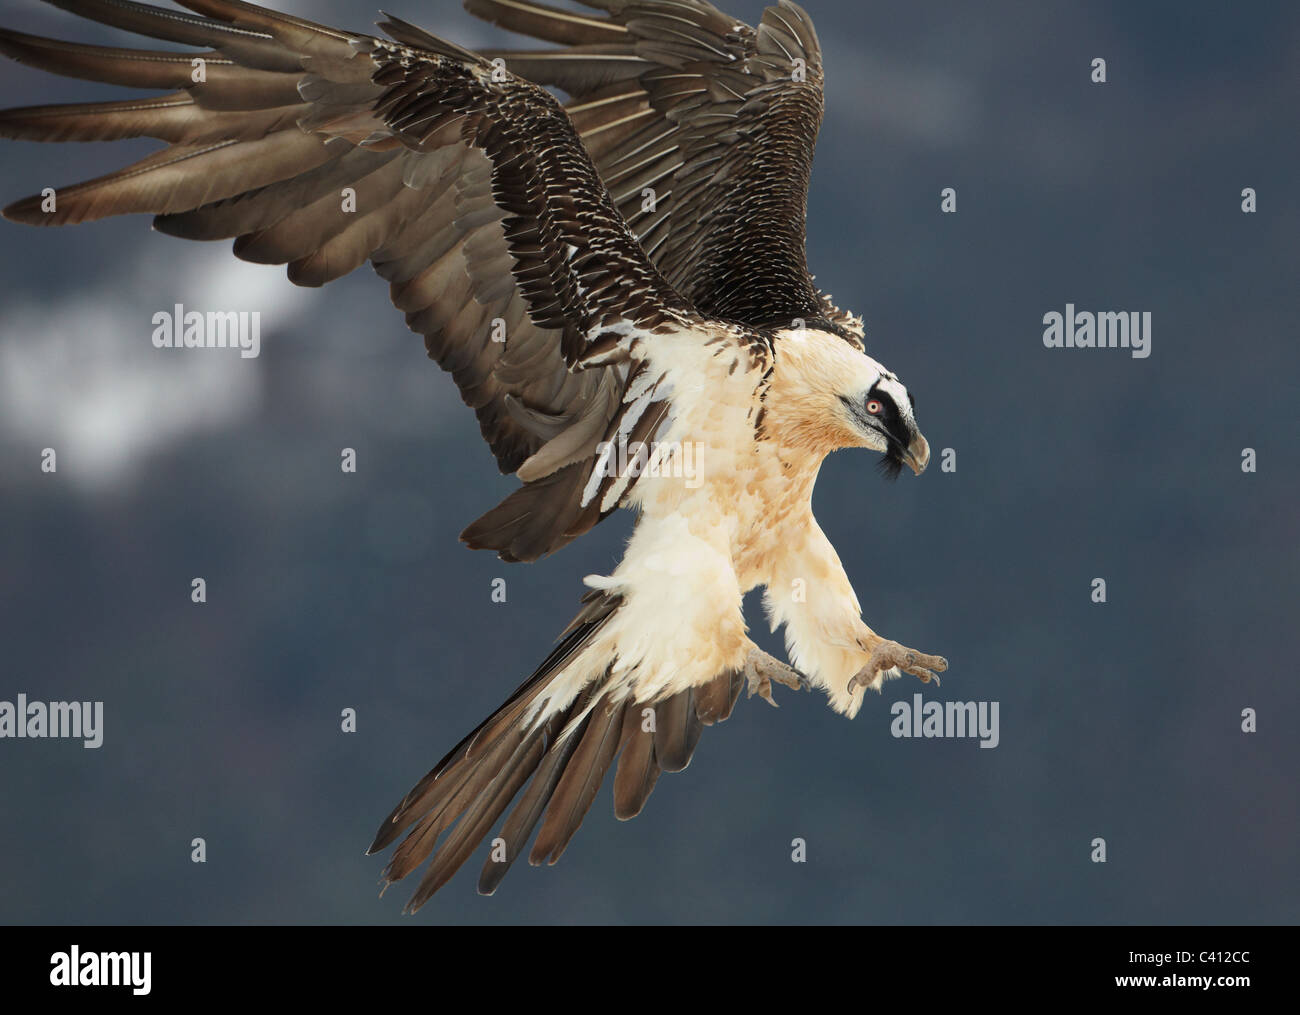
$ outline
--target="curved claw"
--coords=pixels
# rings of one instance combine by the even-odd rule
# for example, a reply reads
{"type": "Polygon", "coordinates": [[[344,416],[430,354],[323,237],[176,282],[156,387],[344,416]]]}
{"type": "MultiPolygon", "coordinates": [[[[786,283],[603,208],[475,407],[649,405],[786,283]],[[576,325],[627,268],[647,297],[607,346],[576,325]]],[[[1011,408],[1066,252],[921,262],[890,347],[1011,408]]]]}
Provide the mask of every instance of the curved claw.
{"type": "Polygon", "coordinates": [[[848,691],[851,695],[858,687],[871,686],[882,671],[895,668],[914,676],[926,684],[932,680],[939,686],[938,672],[945,672],[949,665],[944,657],[919,652],[892,641],[882,640],[872,649],[867,663],[849,680],[848,691]]]}
{"type": "Polygon", "coordinates": [[[779,707],[771,692],[771,683],[775,681],[796,690],[800,689],[811,690],[811,683],[805,675],[756,647],[750,651],[745,663],[744,673],[748,683],[748,697],[753,697],[756,693],[774,707],[779,707]]]}

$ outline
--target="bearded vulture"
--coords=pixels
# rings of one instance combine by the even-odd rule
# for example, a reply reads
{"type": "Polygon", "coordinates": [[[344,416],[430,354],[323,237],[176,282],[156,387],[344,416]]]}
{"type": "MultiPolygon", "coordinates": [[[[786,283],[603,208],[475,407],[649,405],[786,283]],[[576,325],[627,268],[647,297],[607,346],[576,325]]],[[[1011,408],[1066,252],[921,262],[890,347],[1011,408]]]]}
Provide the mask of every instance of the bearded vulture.
{"type": "Polygon", "coordinates": [[[562,547],[622,506],[640,514],[622,560],[609,576],[587,576],[582,609],[534,673],[409,792],[382,823],[371,853],[405,836],[383,873],[387,885],[430,861],[408,908],[415,910],[447,882],[514,803],[493,841],[477,887],[490,895],[541,824],[528,859],[555,864],[583,819],[612,763],[615,816],[628,820],[641,810],[661,773],[685,769],[704,727],[727,719],[743,687],[771,701],[771,682],[824,690],[834,711],[854,717],[867,690],[904,671],[928,682],[947,662],[883,638],[866,625],[842,564],[811,513],[812,488],[827,453],[852,446],[882,452],[886,472],[923,471],[930,455],[906,387],[864,350],[863,324],[816,287],[805,263],[806,196],[824,96],[820,47],[808,14],[788,0],[767,8],[754,29],[701,0],[585,0],[592,14],[525,0],[465,0],[471,13],[552,45],[541,50],[471,52],[390,16],[379,25],[388,38],[329,28],[238,0],[178,0],[190,13],[121,0],[48,0],[82,17],[198,50],[107,49],[0,30],[0,49],[15,60],[62,75],[165,92],[123,101],[13,109],[0,113],[2,136],[43,142],[159,138],[167,147],[118,172],[9,205],[4,217],[28,225],[65,225],[144,211],[162,233],[194,240],[233,239],[236,257],[286,267],[292,283],[317,287],[370,261],[431,357],[452,375],[501,468],[522,484],[461,536],[507,561],[533,561],[562,547]],[[741,597],[759,585],[773,630],[783,625],[791,668],[760,650],[747,636],[741,597]]]}

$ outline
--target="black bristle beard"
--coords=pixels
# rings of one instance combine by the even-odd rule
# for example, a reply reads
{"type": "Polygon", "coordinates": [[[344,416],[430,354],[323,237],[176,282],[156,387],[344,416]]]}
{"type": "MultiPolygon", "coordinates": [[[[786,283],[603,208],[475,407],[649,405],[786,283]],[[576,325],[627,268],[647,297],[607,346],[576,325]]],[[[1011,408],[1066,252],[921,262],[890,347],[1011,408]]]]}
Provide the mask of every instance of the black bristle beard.
{"type": "Polygon", "coordinates": [[[892,448],[878,459],[877,468],[886,479],[893,481],[897,479],[901,473],[904,463],[901,456],[896,449],[892,448]]]}

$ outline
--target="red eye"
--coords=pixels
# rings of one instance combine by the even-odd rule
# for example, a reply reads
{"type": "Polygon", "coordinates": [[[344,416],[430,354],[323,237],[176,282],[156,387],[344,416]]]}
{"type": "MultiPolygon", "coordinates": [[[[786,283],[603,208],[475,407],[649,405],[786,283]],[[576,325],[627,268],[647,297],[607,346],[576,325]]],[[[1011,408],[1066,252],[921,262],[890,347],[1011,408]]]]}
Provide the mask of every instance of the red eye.
{"type": "Polygon", "coordinates": [[[873,399],[868,401],[866,404],[866,410],[869,414],[878,415],[881,413],[883,407],[881,402],[873,399]]]}

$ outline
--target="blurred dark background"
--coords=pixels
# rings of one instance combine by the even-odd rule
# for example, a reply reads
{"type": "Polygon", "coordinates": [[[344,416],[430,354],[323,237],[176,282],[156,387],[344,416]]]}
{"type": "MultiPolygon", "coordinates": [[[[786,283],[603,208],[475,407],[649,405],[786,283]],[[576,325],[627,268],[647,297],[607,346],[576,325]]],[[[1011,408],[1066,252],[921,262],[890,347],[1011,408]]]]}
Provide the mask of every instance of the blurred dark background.
{"type": "MultiPolygon", "coordinates": [[[[481,853],[414,919],[420,923],[581,922],[1087,923],[1294,922],[1297,918],[1297,436],[1297,96],[1300,84],[1300,9],[1291,4],[808,2],[826,51],[828,98],[809,215],[810,259],[821,285],[866,317],[870,350],[909,384],[937,461],[922,478],[883,483],[868,453],[837,454],[824,467],[814,504],[878,632],[950,658],[941,689],[893,681],[849,723],[815,697],[778,689],[779,712],[754,698],[705,735],[688,773],[664,777],[638,820],[615,821],[607,785],[557,868],[516,867],[492,900],[473,893],[481,853]],[[928,698],[1000,702],[1001,744],[891,738],[890,705],[920,691],[928,698]],[[1065,307],[1152,312],[1154,353],[1044,349],[1042,315],[1065,307]],[[957,189],[958,213],[940,214],[942,188],[957,189]],[[1090,602],[1092,578],[1107,579],[1108,603],[1090,602]],[[1090,82],[1092,58],[1107,59],[1107,84],[1090,82]],[[1090,862],[1092,838],[1106,838],[1108,863],[1090,862]],[[1258,213],[1241,213],[1242,188],[1258,191],[1258,213]],[[1242,448],[1257,449],[1258,473],[1242,474],[1242,448]],[[942,448],[957,449],[957,472],[937,468],[942,448]],[[1258,733],[1240,731],[1245,707],[1258,710],[1258,733]],[[790,862],[793,838],[807,840],[808,862],[790,862]]],[[[530,671],[575,611],[583,575],[613,568],[632,519],[617,516],[552,559],[509,566],[457,543],[459,530],[509,491],[452,384],[428,361],[368,267],[318,293],[294,289],[279,269],[238,264],[227,250],[151,235],[144,217],[47,232],[0,222],[0,606],[4,648],[0,698],[104,700],[105,742],[98,751],[67,741],[0,740],[0,922],[375,923],[394,921],[414,882],[376,896],[382,859],[361,853],[399,796],[530,671]],[[149,318],[174,305],[262,311],[262,356],[154,350],[149,318]],[[340,448],[358,449],[358,473],[340,473],[340,448]],[[208,580],[208,604],[190,603],[191,577],[208,580]],[[58,473],[40,472],[41,448],[58,450],[58,473]],[[190,863],[192,837],[207,839],[207,863],[190,863]],[[340,710],[358,712],[357,733],[340,732],[340,710]],[[506,604],[489,599],[495,577],[508,580],[506,604]]],[[[152,147],[3,144],[3,201],[116,169],[152,147]]],[[[152,45],[28,0],[4,0],[2,24],[39,34],[129,46],[152,45]]],[[[108,99],[118,91],[3,63],[4,105],[108,99]]],[[[394,0],[391,12],[470,46],[505,39],[446,0],[394,0]]],[[[279,9],[358,31],[377,16],[362,0],[276,0],[279,9]]],[[[729,11],[754,24],[763,5],[732,0],[729,11]]],[[[754,595],[750,623],[773,649],[754,595]]]]}

